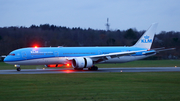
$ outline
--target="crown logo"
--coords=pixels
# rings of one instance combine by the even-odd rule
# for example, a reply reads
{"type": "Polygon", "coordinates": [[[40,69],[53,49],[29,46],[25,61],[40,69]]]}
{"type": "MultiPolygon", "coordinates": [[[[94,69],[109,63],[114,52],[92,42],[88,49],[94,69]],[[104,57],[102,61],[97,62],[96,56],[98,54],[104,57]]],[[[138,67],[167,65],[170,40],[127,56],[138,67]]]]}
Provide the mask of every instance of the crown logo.
{"type": "Polygon", "coordinates": [[[147,36],[144,36],[145,39],[149,39],[149,36],[145,35],[147,36]]]}

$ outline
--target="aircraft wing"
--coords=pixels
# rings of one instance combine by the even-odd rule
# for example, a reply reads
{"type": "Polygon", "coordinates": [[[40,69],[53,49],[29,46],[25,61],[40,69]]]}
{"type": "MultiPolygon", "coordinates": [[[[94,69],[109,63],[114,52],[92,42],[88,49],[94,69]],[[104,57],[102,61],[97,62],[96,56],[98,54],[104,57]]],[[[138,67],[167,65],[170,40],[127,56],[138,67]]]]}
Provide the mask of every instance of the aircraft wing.
{"type": "Polygon", "coordinates": [[[118,52],[106,54],[97,55],[89,56],[85,56],[91,58],[94,62],[98,63],[99,62],[113,58],[120,57],[121,56],[125,56],[135,54],[136,52],[140,52],[145,51],[147,50],[141,50],[137,51],[130,51],[122,52],[118,52]]]}
{"type": "MultiPolygon", "coordinates": [[[[119,52],[112,53],[106,54],[97,55],[87,56],[82,56],[86,58],[91,58],[95,63],[99,63],[99,62],[114,58],[122,56],[125,56],[135,54],[137,52],[141,52],[146,51],[148,50],[141,50],[137,51],[133,51],[119,52]]],[[[70,60],[74,59],[74,57],[70,58],[68,56],[67,60],[72,61],[70,60]]]]}

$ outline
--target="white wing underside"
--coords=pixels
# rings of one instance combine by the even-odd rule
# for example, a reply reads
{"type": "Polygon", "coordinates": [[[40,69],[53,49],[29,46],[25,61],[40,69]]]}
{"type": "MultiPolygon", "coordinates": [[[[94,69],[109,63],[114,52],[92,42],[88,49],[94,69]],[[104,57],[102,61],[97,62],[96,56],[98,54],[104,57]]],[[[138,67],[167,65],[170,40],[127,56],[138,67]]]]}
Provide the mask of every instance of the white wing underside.
{"type": "Polygon", "coordinates": [[[99,62],[110,59],[123,56],[131,55],[137,53],[135,52],[140,52],[145,51],[147,50],[142,50],[138,51],[134,51],[120,52],[113,53],[105,54],[98,55],[88,56],[85,57],[91,58],[93,61],[99,62]]]}

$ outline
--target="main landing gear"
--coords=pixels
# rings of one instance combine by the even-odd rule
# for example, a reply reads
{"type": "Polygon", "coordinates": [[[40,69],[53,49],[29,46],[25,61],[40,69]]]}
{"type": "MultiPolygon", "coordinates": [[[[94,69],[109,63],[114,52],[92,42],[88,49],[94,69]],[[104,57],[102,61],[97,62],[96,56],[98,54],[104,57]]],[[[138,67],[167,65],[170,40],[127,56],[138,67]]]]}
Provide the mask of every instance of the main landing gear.
{"type": "Polygon", "coordinates": [[[98,67],[97,66],[93,66],[90,68],[87,69],[89,70],[98,70],[98,67]]]}
{"type": "MultiPolygon", "coordinates": [[[[98,70],[98,67],[97,66],[93,66],[87,69],[93,71],[94,71],[98,70]]],[[[83,70],[83,68],[74,68],[74,70],[83,70]]]]}
{"type": "Polygon", "coordinates": [[[17,69],[15,70],[20,71],[21,71],[20,65],[14,65],[17,69]]]}

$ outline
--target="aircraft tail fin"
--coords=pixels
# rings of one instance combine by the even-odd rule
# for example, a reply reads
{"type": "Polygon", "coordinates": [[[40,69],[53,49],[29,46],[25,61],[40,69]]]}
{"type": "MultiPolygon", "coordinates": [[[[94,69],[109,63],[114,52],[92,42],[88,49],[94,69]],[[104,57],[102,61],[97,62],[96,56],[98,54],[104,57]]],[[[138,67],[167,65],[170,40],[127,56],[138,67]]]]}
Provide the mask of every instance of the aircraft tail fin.
{"type": "Polygon", "coordinates": [[[142,48],[150,49],[153,42],[154,37],[155,33],[158,23],[153,23],[149,28],[141,37],[136,43],[133,47],[137,47],[142,48]]]}

